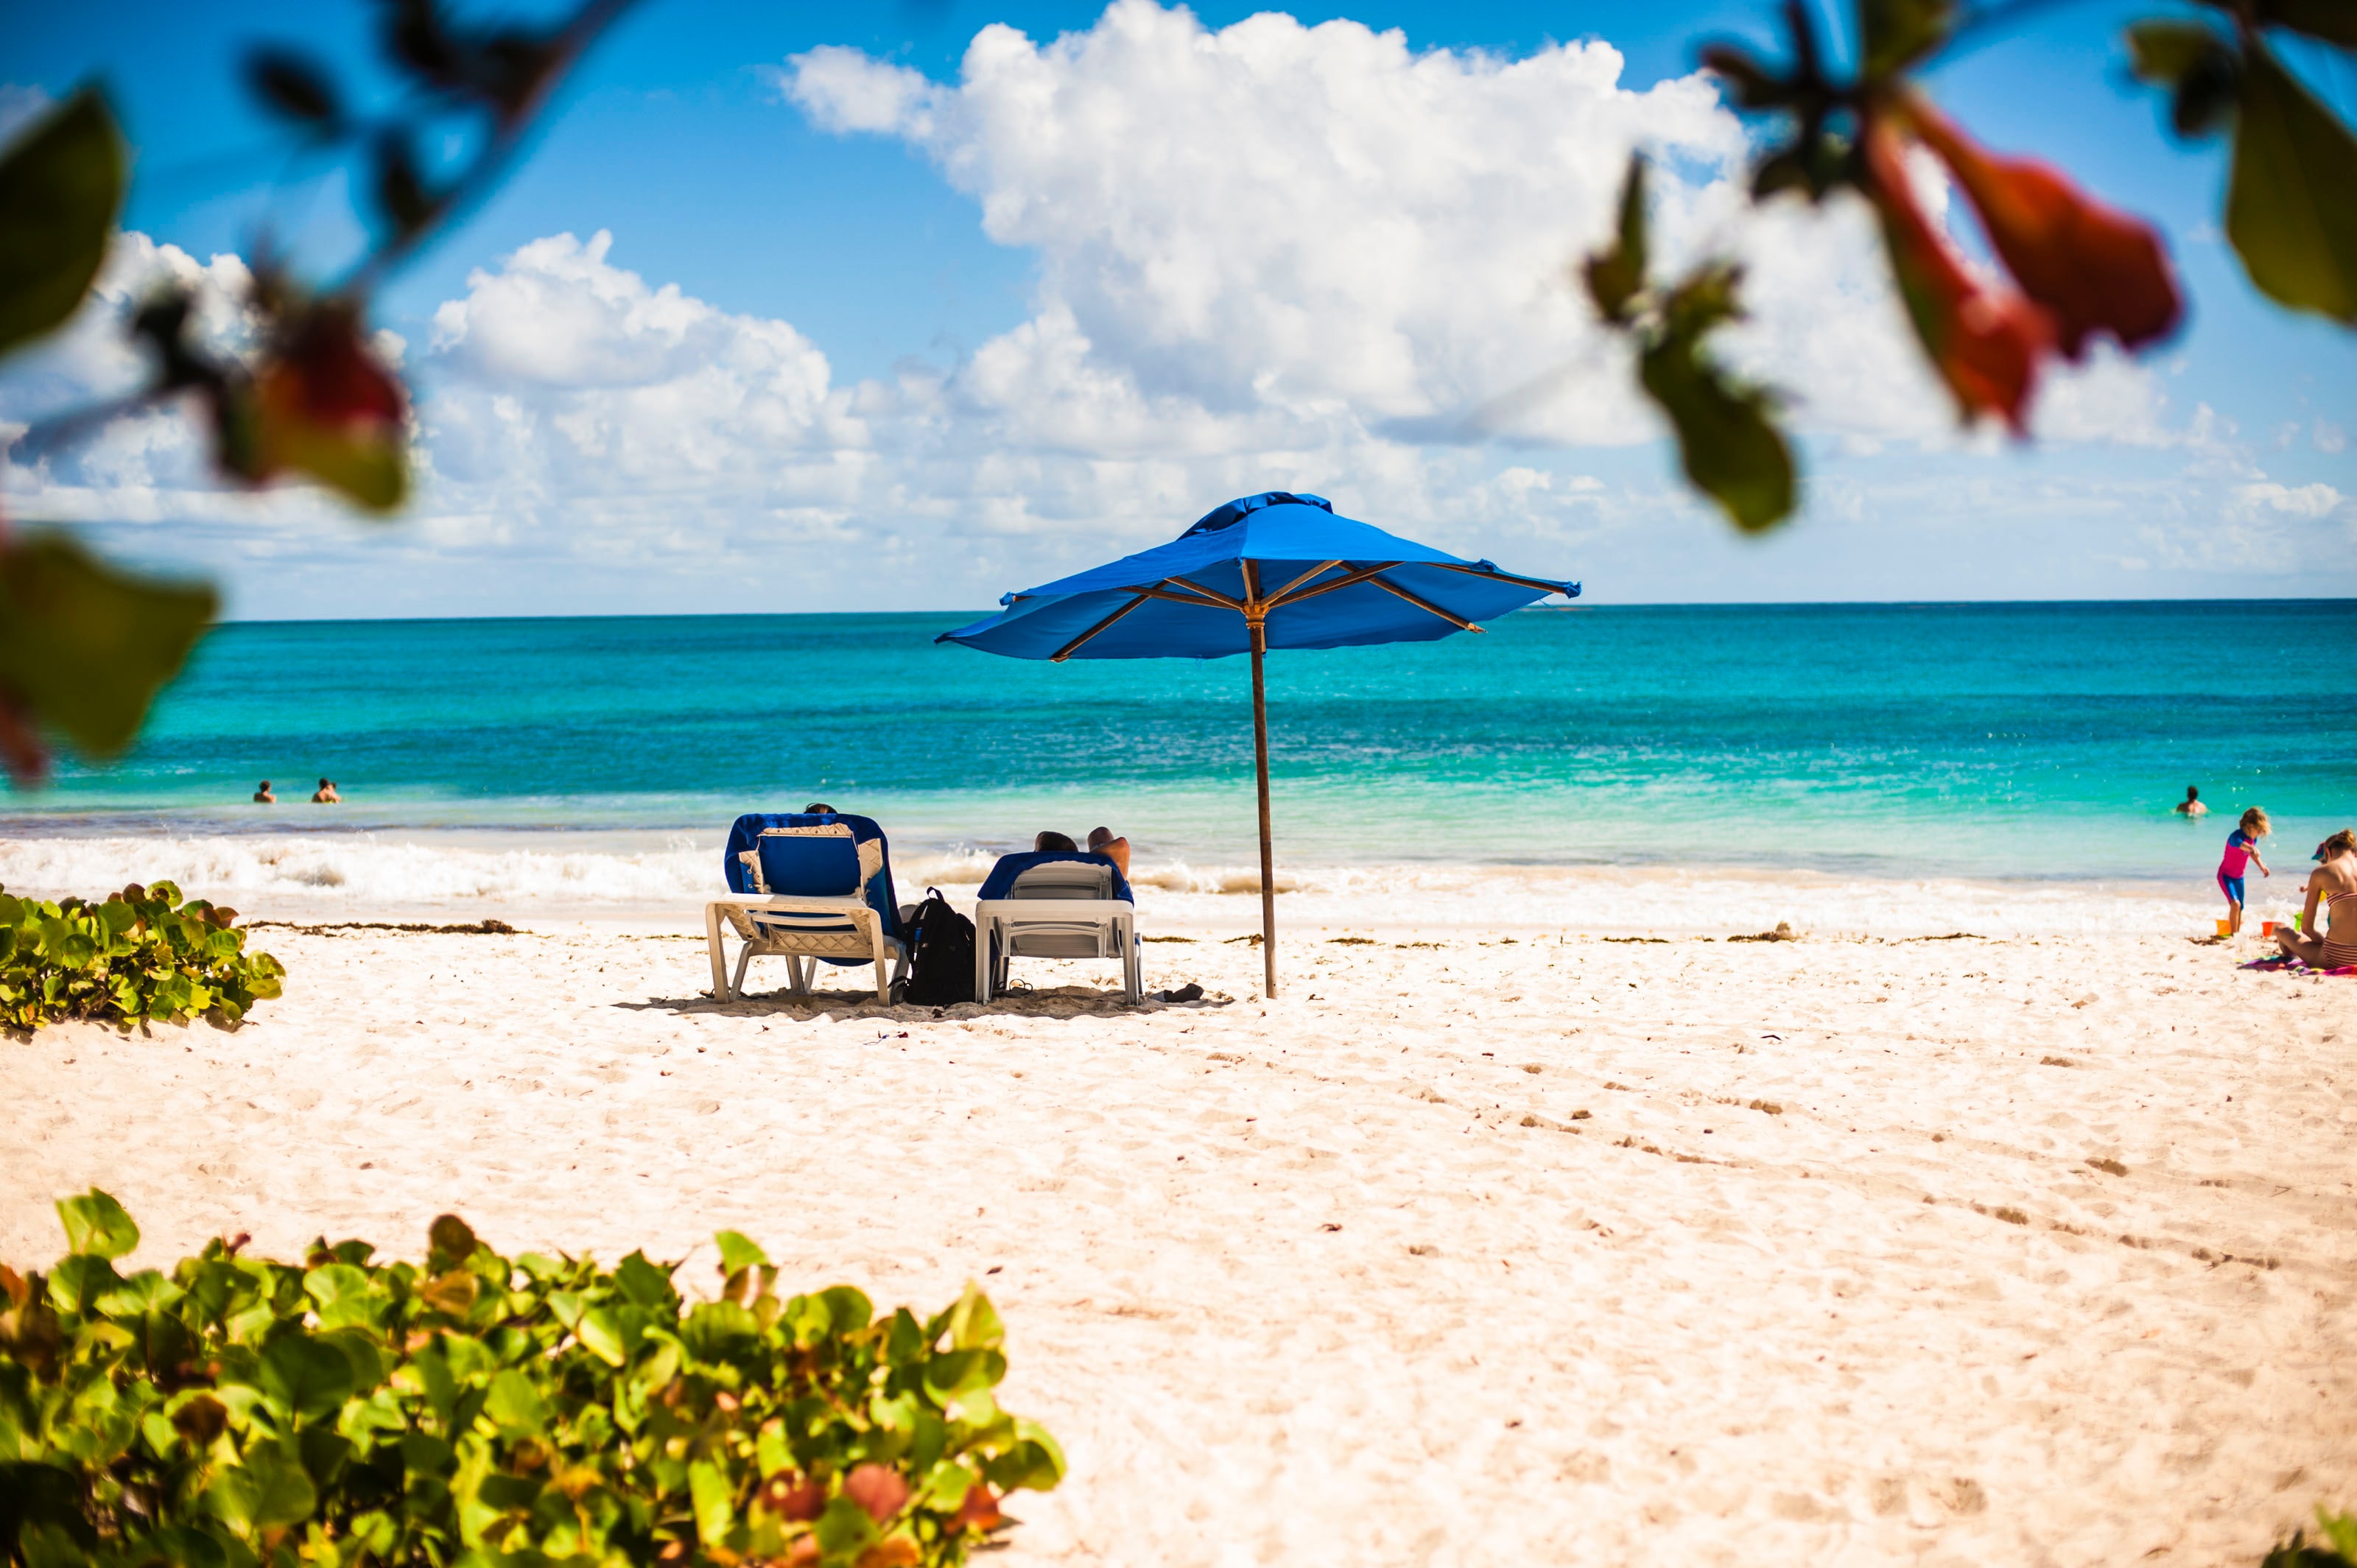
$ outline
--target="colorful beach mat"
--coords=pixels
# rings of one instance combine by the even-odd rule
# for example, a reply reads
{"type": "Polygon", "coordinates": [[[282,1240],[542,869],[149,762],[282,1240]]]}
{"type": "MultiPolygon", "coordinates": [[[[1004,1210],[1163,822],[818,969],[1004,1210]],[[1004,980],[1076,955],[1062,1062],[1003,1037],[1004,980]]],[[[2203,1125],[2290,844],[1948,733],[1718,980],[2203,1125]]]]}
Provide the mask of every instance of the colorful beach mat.
{"type": "Polygon", "coordinates": [[[2284,955],[2276,955],[2255,960],[2239,966],[2244,970],[2266,972],[2295,971],[2342,977],[2357,976],[2357,965],[2319,970],[2313,969],[2299,959],[2284,955]]]}

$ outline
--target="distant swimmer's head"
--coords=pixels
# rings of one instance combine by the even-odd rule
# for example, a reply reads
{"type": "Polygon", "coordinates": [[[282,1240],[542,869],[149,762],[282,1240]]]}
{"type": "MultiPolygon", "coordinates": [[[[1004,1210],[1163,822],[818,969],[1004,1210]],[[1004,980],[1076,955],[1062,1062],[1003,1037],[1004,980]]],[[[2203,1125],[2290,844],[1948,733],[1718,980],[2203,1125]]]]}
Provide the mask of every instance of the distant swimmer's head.
{"type": "Polygon", "coordinates": [[[1075,853],[1079,850],[1076,843],[1070,836],[1052,831],[1042,831],[1035,836],[1035,853],[1075,853]]]}
{"type": "Polygon", "coordinates": [[[2271,831],[2268,817],[2263,808],[2254,807],[2244,811],[2240,820],[2240,828],[2254,838],[2266,836],[2271,831]]]}
{"type": "Polygon", "coordinates": [[[333,788],[331,780],[323,777],[318,779],[317,789],[326,789],[333,788]]]}
{"type": "Polygon", "coordinates": [[[2198,786],[2189,785],[2186,791],[2186,800],[2191,802],[2199,800],[2198,786]]]}
{"type": "Polygon", "coordinates": [[[833,805],[822,802],[812,802],[803,807],[802,814],[812,815],[832,815],[840,814],[833,805]]]}

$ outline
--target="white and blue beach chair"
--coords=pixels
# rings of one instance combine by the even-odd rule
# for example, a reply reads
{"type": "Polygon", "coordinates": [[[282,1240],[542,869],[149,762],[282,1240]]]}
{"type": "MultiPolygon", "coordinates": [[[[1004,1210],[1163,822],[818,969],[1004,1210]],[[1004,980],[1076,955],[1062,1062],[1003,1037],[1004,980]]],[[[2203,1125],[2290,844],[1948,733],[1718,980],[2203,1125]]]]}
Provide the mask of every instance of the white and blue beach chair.
{"type": "Polygon", "coordinates": [[[740,897],[707,904],[706,927],[715,999],[728,1002],[741,990],[748,964],[756,956],[784,956],[794,993],[808,996],[818,963],[874,966],[877,1001],[889,1004],[896,987],[905,980],[909,956],[899,919],[885,835],[875,821],[851,814],[751,814],[740,816],[732,827],[723,857],[727,886],[740,897]],[[732,980],[726,963],[724,931],[732,931],[741,943],[732,980]]]}
{"type": "Polygon", "coordinates": [[[974,915],[975,1001],[985,1004],[1007,984],[1008,962],[1013,957],[1118,958],[1124,965],[1124,1000],[1135,1005],[1142,997],[1142,962],[1134,897],[1124,875],[1108,856],[1082,853],[1047,852],[1012,854],[999,858],[980,889],[974,915]]]}

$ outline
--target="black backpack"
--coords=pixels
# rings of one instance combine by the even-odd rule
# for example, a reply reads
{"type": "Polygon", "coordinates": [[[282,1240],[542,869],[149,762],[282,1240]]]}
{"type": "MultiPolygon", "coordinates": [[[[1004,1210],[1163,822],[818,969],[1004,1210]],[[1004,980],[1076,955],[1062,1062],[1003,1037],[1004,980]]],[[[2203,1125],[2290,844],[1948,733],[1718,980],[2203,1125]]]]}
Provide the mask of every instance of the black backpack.
{"type": "Polygon", "coordinates": [[[944,1006],[974,1000],[975,929],[971,920],[954,909],[937,888],[931,888],[910,924],[912,972],[901,1000],[918,1005],[944,1006]]]}

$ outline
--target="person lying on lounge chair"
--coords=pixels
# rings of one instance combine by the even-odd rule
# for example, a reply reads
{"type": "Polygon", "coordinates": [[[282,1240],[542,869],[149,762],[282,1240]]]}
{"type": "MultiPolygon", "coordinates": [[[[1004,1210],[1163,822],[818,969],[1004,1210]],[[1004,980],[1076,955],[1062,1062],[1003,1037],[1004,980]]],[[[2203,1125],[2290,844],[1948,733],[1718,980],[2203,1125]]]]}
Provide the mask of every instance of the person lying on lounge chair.
{"type": "MultiPolygon", "coordinates": [[[[1108,828],[1101,826],[1092,830],[1088,836],[1086,853],[1104,855],[1112,860],[1125,879],[1129,875],[1130,847],[1127,838],[1114,836],[1108,828]]],[[[1039,832],[1035,837],[1034,853],[1082,853],[1081,846],[1069,836],[1051,830],[1039,832]]]]}
{"type": "Polygon", "coordinates": [[[1112,859],[1125,879],[1129,876],[1130,845],[1125,836],[1115,837],[1107,827],[1100,826],[1091,830],[1088,839],[1089,852],[1103,854],[1112,859]]]}

